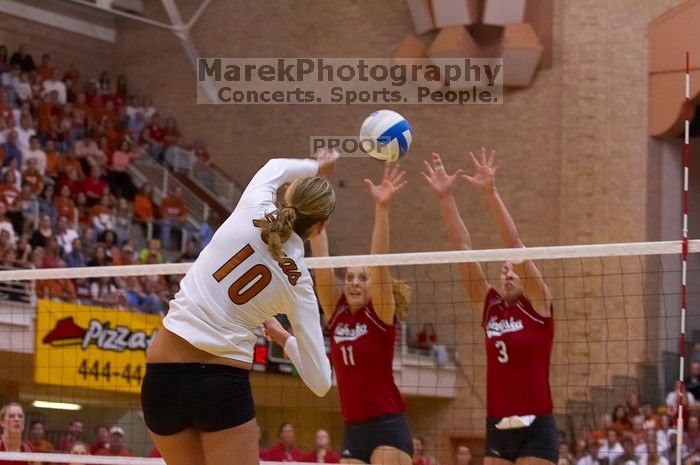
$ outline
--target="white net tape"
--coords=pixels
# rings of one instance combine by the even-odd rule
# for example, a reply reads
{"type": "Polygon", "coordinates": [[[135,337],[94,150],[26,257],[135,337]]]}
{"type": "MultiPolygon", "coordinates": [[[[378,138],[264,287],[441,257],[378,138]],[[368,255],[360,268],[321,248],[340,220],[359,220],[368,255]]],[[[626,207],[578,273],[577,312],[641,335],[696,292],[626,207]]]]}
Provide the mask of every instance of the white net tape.
{"type": "MultiPolygon", "coordinates": [[[[359,255],[332,257],[309,257],[304,260],[308,268],[336,268],[356,266],[393,266],[441,264],[465,262],[493,262],[507,260],[524,260],[608,257],[681,254],[681,241],[659,241],[657,242],[643,242],[543,247],[512,249],[486,249],[480,250],[390,254],[376,255],[359,255]]],[[[36,270],[10,270],[0,271],[0,281],[98,277],[125,276],[142,276],[168,274],[183,274],[190,268],[190,263],[170,263],[163,264],[44,269],[36,270]]],[[[700,253],[700,240],[690,240],[688,244],[689,253],[700,253]]]]}

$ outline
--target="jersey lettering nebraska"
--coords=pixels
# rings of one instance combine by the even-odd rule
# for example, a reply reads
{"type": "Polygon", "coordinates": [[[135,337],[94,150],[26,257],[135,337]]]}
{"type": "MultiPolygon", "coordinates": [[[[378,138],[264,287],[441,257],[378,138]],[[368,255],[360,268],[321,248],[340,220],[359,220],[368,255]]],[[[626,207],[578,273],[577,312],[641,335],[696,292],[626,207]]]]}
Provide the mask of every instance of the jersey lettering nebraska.
{"type": "Polygon", "coordinates": [[[342,417],[345,422],[362,421],[382,415],[401,413],[405,410],[405,403],[394,381],[392,369],[396,331],[395,325],[387,325],[379,317],[374,310],[371,302],[353,315],[347,303],[345,295],[342,295],[337,304],[336,309],[328,324],[328,329],[331,339],[331,360],[335,370],[340,399],[342,417]]]}
{"type": "Polygon", "coordinates": [[[503,298],[495,289],[491,288],[488,292],[485,300],[482,324],[485,334],[487,362],[487,417],[498,418],[516,415],[547,415],[552,413],[553,407],[549,383],[549,370],[554,331],[553,317],[543,317],[536,312],[529,301],[523,296],[508,305],[503,298]]]}

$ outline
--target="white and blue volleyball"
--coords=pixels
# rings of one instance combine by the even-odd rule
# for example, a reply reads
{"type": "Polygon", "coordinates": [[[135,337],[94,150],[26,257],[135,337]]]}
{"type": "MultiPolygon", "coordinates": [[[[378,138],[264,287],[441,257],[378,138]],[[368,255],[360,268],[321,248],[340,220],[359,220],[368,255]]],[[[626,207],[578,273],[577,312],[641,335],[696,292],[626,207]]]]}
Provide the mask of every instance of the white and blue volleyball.
{"type": "Polygon", "coordinates": [[[362,124],[360,132],[360,145],[363,151],[377,160],[394,162],[405,155],[408,151],[412,141],[412,130],[406,119],[396,112],[389,110],[378,110],[367,117],[362,124]]]}

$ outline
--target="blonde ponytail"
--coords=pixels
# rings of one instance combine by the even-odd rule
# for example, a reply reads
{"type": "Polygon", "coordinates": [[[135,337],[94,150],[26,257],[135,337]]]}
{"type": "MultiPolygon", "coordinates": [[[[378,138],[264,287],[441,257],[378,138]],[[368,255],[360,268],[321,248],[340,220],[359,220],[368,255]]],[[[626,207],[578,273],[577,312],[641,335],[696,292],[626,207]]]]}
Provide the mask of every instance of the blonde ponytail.
{"type": "Polygon", "coordinates": [[[282,207],[277,211],[266,214],[264,218],[256,221],[255,225],[262,229],[261,234],[262,240],[268,245],[268,249],[271,254],[277,261],[281,261],[285,255],[282,248],[283,243],[287,241],[291,235],[293,231],[294,222],[296,218],[296,214],[293,208],[289,207],[282,207]]]}
{"type": "Polygon", "coordinates": [[[313,226],[327,219],[335,208],[335,194],[328,180],[319,177],[300,178],[292,183],[286,191],[282,204],[277,211],[266,214],[263,218],[254,221],[255,226],[261,228],[261,238],[268,246],[268,250],[277,261],[281,261],[285,256],[282,245],[295,233],[305,240],[313,226]]]}
{"type": "Polygon", "coordinates": [[[411,301],[412,293],[412,289],[408,284],[401,280],[392,277],[392,291],[394,299],[395,313],[396,317],[400,320],[404,320],[406,318],[408,311],[408,306],[411,301]]]}

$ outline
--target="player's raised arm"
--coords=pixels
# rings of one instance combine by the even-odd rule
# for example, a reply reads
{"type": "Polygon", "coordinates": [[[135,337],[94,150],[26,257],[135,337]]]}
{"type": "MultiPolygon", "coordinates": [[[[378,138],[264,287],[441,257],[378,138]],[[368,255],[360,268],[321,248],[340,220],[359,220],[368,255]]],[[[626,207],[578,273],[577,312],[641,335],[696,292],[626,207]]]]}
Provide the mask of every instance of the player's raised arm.
{"type": "MultiPolygon", "coordinates": [[[[391,164],[387,163],[385,167],[383,177],[380,183],[375,185],[369,178],[364,180],[375,202],[375,218],[370,250],[370,254],[384,254],[389,252],[390,247],[389,204],[395,193],[406,184],[405,173],[398,164],[391,164]]],[[[372,303],[377,314],[385,324],[393,324],[395,309],[392,278],[389,268],[385,266],[369,267],[369,272],[372,283],[372,303]]]]}
{"type": "MultiPolygon", "coordinates": [[[[340,296],[340,293],[335,283],[333,268],[318,268],[314,270],[314,285],[319,302],[325,317],[330,317],[340,296]]],[[[320,257],[329,256],[329,248],[327,235],[325,229],[322,233],[310,240],[311,251],[313,256],[320,257]]]]}
{"type": "MultiPolygon", "coordinates": [[[[426,172],[422,173],[431,187],[438,197],[443,220],[451,246],[458,250],[470,250],[472,246],[469,232],[459,213],[452,191],[453,184],[462,173],[462,169],[448,175],[438,153],[432,153],[432,164],[426,161],[426,172]]],[[[480,264],[475,262],[460,263],[459,268],[465,288],[472,300],[477,304],[476,308],[480,310],[490,286],[480,264]]]]}
{"type": "MultiPolygon", "coordinates": [[[[520,248],[524,246],[519,236],[517,228],[496,187],[496,173],[500,164],[496,153],[493,149],[488,154],[486,149],[482,147],[478,158],[471,151],[469,154],[475,170],[473,175],[461,174],[461,177],[480,190],[496,223],[504,247],[511,248],[520,248]]],[[[535,309],[543,316],[550,316],[551,295],[540,271],[532,260],[526,260],[521,263],[513,263],[513,268],[516,273],[523,278],[524,294],[531,302],[535,309]]]]}
{"type": "Polygon", "coordinates": [[[284,184],[299,178],[312,176],[316,175],[328,179],[333,172],[339,155],[336,151],[324,151],[316,152],[315,159],[274,158],[269,160],[254,176],[244,191],[238,204],[237,208],[244,208],[248,206],[255,206],[262,201],[271,200],[279,188],[284,184]]]}

